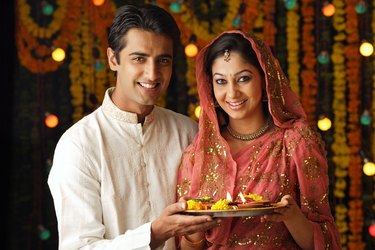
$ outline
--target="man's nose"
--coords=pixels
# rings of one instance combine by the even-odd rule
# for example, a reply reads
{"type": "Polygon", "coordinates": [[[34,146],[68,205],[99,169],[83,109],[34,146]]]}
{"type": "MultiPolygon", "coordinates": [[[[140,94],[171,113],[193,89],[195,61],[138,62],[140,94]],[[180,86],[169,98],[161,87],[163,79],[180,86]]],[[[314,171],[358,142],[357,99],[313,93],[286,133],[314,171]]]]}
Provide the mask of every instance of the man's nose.
{"type": "Polygon", "coordinates": [[[159,70],[158,66],[156,62],[151,61],[147,64],[146,69],[146,74],[147,76],[150,81],[154,81],[158,79],[159,74],[159,70]]]}

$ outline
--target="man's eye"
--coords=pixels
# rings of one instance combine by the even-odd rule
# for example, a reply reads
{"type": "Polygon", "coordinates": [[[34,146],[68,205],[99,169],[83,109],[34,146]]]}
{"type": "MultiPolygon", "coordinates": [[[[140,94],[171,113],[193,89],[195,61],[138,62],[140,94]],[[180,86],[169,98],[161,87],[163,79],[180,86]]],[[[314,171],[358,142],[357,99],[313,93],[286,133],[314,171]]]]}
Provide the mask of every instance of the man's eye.
{"type": "Polygon", "coordinates": [[[171,62],[172,61],[168,58],[160,58],[159,62],[164,65],[169,65],[171,62]]]}
{"type": "Polygon", "coordinates": [[[137,57],[133,58],[133,61],[140,62],[144,62],[145,60],[145,58],[141,57],[137,57]]]}

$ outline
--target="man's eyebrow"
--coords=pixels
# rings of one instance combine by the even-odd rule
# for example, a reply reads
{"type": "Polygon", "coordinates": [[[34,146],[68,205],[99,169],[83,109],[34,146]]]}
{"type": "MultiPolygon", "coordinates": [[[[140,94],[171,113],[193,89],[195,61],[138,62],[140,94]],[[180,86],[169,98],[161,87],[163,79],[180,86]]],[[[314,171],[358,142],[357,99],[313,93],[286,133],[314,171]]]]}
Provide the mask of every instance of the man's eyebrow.
{"type": "MultiPolygon", "coordinates": [[[[133,55],[138,56],[149,57],[150,55],[146,53],[140,52],[133,52],[128,55],[130,56],[135,56],[133,55]]],[[[162,54],[157,57],[161,58],[160,57],[164,58],[168,58],[172,59],[173,58],[172,55],[168,54],[162,54]]]]}
{"type": "Polygon", "coordinates": [[[130,56],[136,55],[139,56],[143,56],[148,57],[149,55],[149,54],[141,52],[133,52],[128,55],[130,56]]]}

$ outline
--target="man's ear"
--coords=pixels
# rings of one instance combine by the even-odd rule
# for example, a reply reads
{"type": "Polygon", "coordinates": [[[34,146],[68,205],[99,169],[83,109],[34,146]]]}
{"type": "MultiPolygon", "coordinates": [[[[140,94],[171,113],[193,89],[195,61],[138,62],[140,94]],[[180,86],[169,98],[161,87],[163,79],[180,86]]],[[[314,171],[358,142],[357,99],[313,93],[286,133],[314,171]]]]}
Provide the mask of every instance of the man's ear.
{"type": "Polygon", "coordinates": [[[114,51],[110,48],[107,48],[107,52],[108,62],[111,70],[113,71],[117,71],[118,64],[116,58],[114,51]]]}

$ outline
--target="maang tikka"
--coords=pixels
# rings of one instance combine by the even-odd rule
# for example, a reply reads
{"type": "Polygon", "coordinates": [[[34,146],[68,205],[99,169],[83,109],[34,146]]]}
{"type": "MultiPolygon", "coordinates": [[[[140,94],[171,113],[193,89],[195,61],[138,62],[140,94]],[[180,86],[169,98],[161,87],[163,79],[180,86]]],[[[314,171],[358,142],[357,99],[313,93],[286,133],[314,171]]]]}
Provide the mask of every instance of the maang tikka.
{"type": "Polygon", "coordinates": [[[224,52],[224,61],[228,62],[228,60],[229,62],[231,58],[230,57],[230,53],[228,49],[227,48],[224,52]]]}

